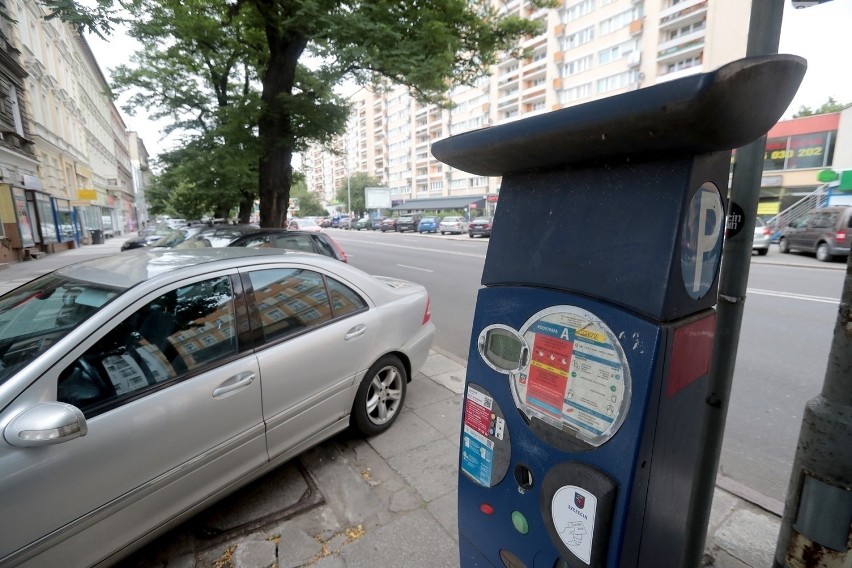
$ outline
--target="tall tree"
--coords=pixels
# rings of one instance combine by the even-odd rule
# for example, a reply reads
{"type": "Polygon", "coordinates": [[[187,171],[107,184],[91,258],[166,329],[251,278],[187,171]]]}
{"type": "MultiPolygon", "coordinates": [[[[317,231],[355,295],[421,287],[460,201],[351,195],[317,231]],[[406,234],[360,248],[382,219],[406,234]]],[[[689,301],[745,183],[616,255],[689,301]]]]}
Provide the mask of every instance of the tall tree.
{"type": "MultiPolygon", "coordinates": [[[[215,0],[211,10],[222,23],[222,29],[235,26],[244,31],[238,36],[256,55],[257,75],[261,84],[261,104],[257,125],[261,146],[258,170],[261,226],[284,226],[292,176],[291,160],[294,153],[304,149],[309,140],[327,140],[343,129],[347,112],[347,102],[332,90],[344,80],[372,86],[383,80],[408,87],[423,102],[441,102],[452,86],[469,83],[486,72],[502,51],[512,49],[519,37],[541,33],[543,22],[528,20],[515,15],[505,15],[489,0],[432,0],[425,2],[409,0],[215,0]],[[298,63],[307,54],[315,64],[309,69],[298,63]]],[[[83,9],[73,0],[41,0],[63,16],[100,33],[118,13],[111,0],[99,0],[93,8],[83,9]]],[[[556,0],[532,0],[535,6],[553,7],[556,0]]],[[[191,26],[169,29],[168,33],[194,33],[191,26]]],[[[151,3],[135,0],[131,10],[141,10],[151,3]]],[[[161,44],[171,47],[176,39],[163,36],[161,44]]],[[[208,12],[192,0],[200,15],[208,12]]],[[[176,0],[154,0],[155,6],[176,0]]]]}
{"type": "Polygon", "coordinates": [[[793,115],[793,118],[799,118],[816,115],[838,112],[842,110],[847,105],[837,102],[833,97],[829,97],[828,100],[815,110],[813,110],[809,107],[804,105],[800,107],[797,113],[793,115]]]}
{"type": "Polygon", "coordinates": [[[336,197],[339,202],[350,206],[350,194],[351,196],[351,207],[350,212],[354,212],[360,215],[366,211],[365,192],[365,187],[384,187],[381,181],[363,172],[356,172],[343,181],[337,191],[336,197]]]}

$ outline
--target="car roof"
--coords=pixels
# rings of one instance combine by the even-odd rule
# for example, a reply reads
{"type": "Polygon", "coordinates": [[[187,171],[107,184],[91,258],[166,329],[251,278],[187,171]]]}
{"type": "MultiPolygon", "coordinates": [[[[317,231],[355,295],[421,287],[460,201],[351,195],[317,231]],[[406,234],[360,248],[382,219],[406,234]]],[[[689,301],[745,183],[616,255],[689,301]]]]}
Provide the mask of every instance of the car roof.
{"type": "Polygon", "coordinates": [[[339,261],[316,254],[287,253],[284,258],[282,250],[267,248],[256,249],[227,247],[215,248],[206,247],[197,249],[171,249],[156,251],[144,249],[135,249],[118,254],[77,263],[58,269],[56,273],[81,281],[94,282],[122,289],[126,289],[146,281],[180,270],[191,271],[194,267],[215,262],[225,261],[220,268],[228,268],[245,264],[246,259],[255,258],[262,263],[265,256],[272,260],[281,260],[285,258],[288,262],[302,262],[323,267],[328,263],[327,267],[339,271],[339,261]]]}

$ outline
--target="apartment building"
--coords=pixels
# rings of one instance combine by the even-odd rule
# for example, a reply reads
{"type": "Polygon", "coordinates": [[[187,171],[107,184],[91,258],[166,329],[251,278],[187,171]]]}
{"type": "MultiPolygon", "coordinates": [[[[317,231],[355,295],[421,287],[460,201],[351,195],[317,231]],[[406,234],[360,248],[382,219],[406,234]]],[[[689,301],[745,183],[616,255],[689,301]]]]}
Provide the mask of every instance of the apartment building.
{"type": "Polygon", "coordinates": [[[133,204],[135,208],[135,217],[137,225],[137,229],[146,226],[150,220],[145,192],[148,187],[150,187],[152,174],[149,165],[149,155],[144,143],[136,131],[130,131],[129,136],[129,146],[133,195],[134,193],[133,204]]]}
{"type": "MultiPolygon", "coordinates": [[[[451,111],[417,102],[402,89],[377,93],[365,89],[353,95],[352,120],[339,145],[349,148],[350,172],[363,171],[382,180],[389,187],[397,209],[403,211],[437,203],[447,208],[483,207],[492,211],[498,198],[500,179],[470,175],[438,162],[431,155],[431,144],[436,140],[470,130],[500,124],[699,73],[709,71],[745,55],[750,3],[736,0],[565,0],[556,9],[537,9],[527,0],[500,1],[503,11],[542,21],[546,32],[521,44],[530,53],[526,59],[506,58],[472,86],[456,86],[449,95],[454,105],[451,111]]],[[[343,168],[334,168],[331,180],[323,176],[324,150],[315,146],[306,155],[303,163],[310,189],[324,191],[328,184],[339,185],[343,168]]]]}
{"type": "Polygon", "coordinates": [[[14,21],[2,21],[5,43],[0,59],[0,85],[5,103],[0,115],[3,130],[0,154],[0,219],[6,237],[0,245],[0,261],[21,260],[87,243],[106,234],[136,228],[127,130],[109,95],[108,85],[87,43],[74,27],[57,19],[45,20],[46,10],[36,0],[7,0],[6,9],[14,21]]]}

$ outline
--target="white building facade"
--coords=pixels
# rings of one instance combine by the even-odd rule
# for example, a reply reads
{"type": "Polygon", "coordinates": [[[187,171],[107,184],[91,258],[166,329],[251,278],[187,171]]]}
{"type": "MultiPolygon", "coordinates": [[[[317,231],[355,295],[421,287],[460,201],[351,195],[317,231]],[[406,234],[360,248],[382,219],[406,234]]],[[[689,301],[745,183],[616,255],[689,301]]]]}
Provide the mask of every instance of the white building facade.
{"type": "MultiPolygon", "coordinates": [[[[546,32],[521,44],[530,54],[526,59],[505,58],[473,86],[458,86],[449,93],[454,106],[449,110],[416,102],[403,88],[385,94],[363,90],[353,95],[353,118],[344,139],[355,140],[356,147],[350,153],[352,172],[363,171],[382,180],[391,189],[392,199],[398,201],[443,198],[444,203],[455,203],[451,198],[478,197],[490,211],[496,202],[500,179],[472,175],[446,166],[432,157],[430,147],[435,140],[470,130],[500,124],[691,75],[709,71],[745,55],[751,3],[732,0],[566,0],[556,9],[535,9],[528,0],[500,2],[506,12],[542,21],[546,32]]],[[[344,169],[336,167],[332,181],[312,174],[313,167],[322,160],[323,149],[314,147],[305,161],[309,187],[315,190],[329,183],[338,186],[344,169]]]]}

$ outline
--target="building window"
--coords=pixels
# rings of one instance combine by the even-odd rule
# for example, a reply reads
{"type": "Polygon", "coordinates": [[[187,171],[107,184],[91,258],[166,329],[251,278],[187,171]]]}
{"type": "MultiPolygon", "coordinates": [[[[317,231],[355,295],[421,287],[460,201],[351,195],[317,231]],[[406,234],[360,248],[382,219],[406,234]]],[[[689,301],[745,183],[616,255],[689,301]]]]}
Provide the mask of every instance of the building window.
{"type": "Polygon", "coordinates": [[[627,27],[633,21],[637,19],[641,16],[641,11],[637,6],[602,21],[600,23],[600,31],[601,35],[605,35],[627,27]]]}
{"type": "Polygon", "coordinates": [[[561,23],[568,23],[594,11],[595,4],[594,0],[583,0],[565,8],[562,12],[561,23]]]}
{"type": "Polygon", "coordinates": [[[569,61],[560,66],[560,76],[565,77],[586,71],[592,67],[593,63],[593,55],[589,55],[570,61],[569,61]]]}
{"type": "Polygon", "coordinates": [[[597,85],[597,93],[600,94],[624,88],[636,83],[638,79],[638,73],[635,71],[627,71],[598,80],[597,85]]]}
{"type": "Polygon", "coordinates": [[[566,36],[561,41],[561,51],[567,51],[577,47],[586,43],[591,42],[594,38],[594,27],[588,27],[566,36]]]}
{"type": "Polygon", "coordinates": [[[558,97],[559,103],[565,105],[573,102],[577,100],[589,97],[592,93],[592,83],[586,83],[581,85],[580,85],[560,91],[558,97]]]}
{"type": "Polygon", "coordinates": [[[626,57],[638,49],[636,41],[630,40],[599,51],[599,63],[604,64],[626,57]]]}

